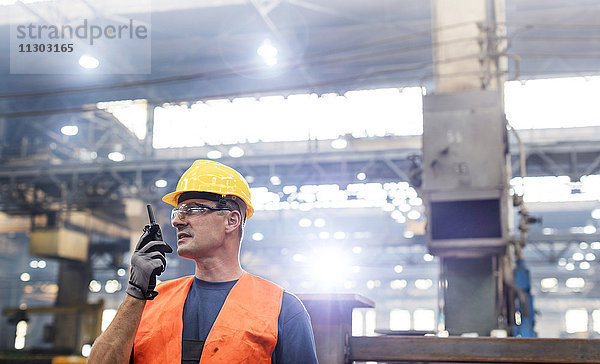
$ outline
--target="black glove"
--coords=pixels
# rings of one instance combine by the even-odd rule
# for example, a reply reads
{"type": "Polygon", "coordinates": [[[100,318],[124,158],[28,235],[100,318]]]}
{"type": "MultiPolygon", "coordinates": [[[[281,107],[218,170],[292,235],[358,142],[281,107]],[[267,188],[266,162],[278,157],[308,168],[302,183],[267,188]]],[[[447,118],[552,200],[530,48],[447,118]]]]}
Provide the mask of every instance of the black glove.
{"type": "Polygon", "coordinates": [[[172,248],[162,240],[159,224],[145,225],[144,231],[131,258],[130,275],[126,293],[136,298],[146,300],[152,300],[158,293],[154,290],[156,286],[156,277],[164,272],[166,265],[165,253],[172,253],[172,248]]]}

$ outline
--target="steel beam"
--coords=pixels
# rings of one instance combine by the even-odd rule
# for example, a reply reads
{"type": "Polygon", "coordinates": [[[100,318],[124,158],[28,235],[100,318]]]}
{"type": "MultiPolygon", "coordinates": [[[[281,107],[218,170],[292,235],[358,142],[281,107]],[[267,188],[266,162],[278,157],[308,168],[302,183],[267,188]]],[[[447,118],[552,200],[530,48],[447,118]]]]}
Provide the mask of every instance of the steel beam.
{"type": "Polygon", "coordinates": [[[378,337],[351,337],[349,341],[350,351],[350,359],[357,361],[383,361],[426,362],[517,363],[600,363],[600,340],[572,339],[509,338],[419,337],[382,336],[378,337]]]}

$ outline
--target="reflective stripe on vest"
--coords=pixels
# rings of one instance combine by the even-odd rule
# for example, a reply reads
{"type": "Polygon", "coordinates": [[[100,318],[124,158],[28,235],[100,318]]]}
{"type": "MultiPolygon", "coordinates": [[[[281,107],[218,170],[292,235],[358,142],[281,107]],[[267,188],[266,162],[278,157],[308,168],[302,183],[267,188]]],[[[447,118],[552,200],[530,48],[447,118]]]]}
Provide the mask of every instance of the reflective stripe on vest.
{"type": "MultiPolygon", "coordinates": [[[[278,318],[281,308],[283,289],[271,282],[244,272],[229,293],[209,333],[203,348],[200,364],[219,363],[270,363],[272,354],[277,343],[278,327],[278,318]]],[[[134,363],[167,363],[180,364],[182,351],[183,307],[194,277],[190,276],[164,282],[158,285],[156,289],[159,294],[155,299],[146,303],[134,343],[134,363]]]]}

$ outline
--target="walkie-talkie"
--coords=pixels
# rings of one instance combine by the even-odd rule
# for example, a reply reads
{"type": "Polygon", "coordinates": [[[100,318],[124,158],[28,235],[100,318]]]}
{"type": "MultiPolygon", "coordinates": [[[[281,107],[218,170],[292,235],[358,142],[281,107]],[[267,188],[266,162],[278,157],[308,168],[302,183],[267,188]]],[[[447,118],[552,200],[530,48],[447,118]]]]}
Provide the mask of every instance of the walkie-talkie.
{"type": "Polygon", "coordinates": [[[144,232],[148,232],[148,236],[152,238],[147,241],[163,241],[162,234],[160,227],[160,225],[156,222],[155,218],[151,204],[146,204],[149,220],[149,224],[144,227],[144,232]]]}
{"type": "MultiPolygon", "coordinates": [[[[149,224],[145,225],[143,230],[145,235],[137,249],[141,249],[143,246],[152,241],[163,241],[162,231],[161,233],[160,225],[156,222],[153,210],[151,204],[146,204],[149,220],[149,224]]],[[[162,269],[161,271],[159,267],[158,271],[155,270],[154,274],[150,277],[148,288],[148,292],[152,292],[156,287],[156,276],[162,274],[162,269]]]]}

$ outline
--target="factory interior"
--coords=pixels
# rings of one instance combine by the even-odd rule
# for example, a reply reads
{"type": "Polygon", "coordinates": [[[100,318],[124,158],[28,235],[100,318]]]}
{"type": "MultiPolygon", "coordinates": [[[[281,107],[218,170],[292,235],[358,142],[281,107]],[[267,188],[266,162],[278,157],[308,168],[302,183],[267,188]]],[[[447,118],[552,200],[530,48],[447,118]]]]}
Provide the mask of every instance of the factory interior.
{"type": "MultiPolygon", "coordinates": [[[[195,160],[216,160],[239,171],[249,183],[255,214],[246,224],[239,260],[244,270],[274,282],[300,298],[311,317],[320,364],[428,362],[518,363],[600,363],[600,3],[594,0],[203,0],[145,0],[92,2],[83,0],[0,0],[0,188],[0,363],[85,363],[95,339],[106,329],[126,295],[131,253],[148,220],[146,205],[151,203],[167,244],[177,249],[176,229],[170,225],[171,208],[161,197],[175,190],[180,177],[195,160]],[[74,32],[50,33],[48,25],[71,24],[74,32]]],[[[160,282],[194,274],[194,262],[171,253],[160,282]]]]}

